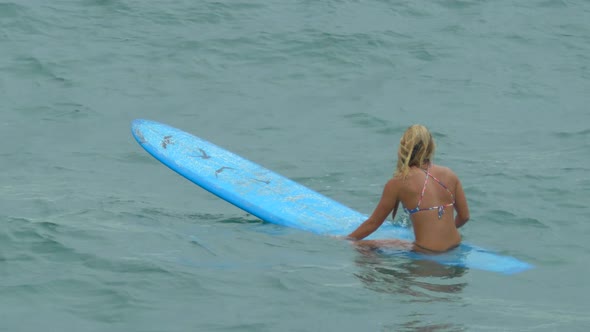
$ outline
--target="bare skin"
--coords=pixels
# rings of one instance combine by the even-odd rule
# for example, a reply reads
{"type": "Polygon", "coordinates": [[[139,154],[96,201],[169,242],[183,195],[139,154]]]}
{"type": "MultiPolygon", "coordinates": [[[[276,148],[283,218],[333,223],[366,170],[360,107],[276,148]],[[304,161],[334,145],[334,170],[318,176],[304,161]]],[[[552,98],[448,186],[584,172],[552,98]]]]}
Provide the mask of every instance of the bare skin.
{"type": "MultiPolygon", "coordinates": [[[[370,217],[347,237],[352,240],[358,245],[370,247],[381,247],[385,246],[405,248],[411,250],[428,253],[444,252],[453,248],[460,244],[461,238],[458,228],[464,225],[469,219],[469,211],[465,195],[460,181],[453,171],[446,167],[430,164],[430,173],[444,183],[453,194],[455,198],[454,210],[451,206],[445,208],[444,215],[439,219],[437,210],[423,211],[410,215],[416,240],[412,243],[398,239],[384,240],[361,240],[379,228],[390,213],[394,219],[400,203],[411,210],[417,206],[426,176],[425,172],[417,167],[413,166],[405,179],[395,177],[386,183],[379,203],[370,217]]],[[[452,202],[452,198],[444,188],[430,178],[421,204],[422,208],[444,205],[452,202]]],[[[424,164],[420,168],[426,170],[429,164],[424,164]]]]}

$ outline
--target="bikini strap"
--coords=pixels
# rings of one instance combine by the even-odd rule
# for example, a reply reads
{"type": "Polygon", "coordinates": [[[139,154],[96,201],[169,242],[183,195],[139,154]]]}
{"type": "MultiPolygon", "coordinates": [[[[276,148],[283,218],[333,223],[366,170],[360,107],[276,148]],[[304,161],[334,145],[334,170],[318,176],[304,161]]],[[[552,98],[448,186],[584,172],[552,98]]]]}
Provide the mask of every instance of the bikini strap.
{"type": "Polygon", "coordinates": [[[453,201],[453,205],[455,203],[455,199],[453,194],[447,186],[437,178],[428,171],[428,176],[432,177],[433,179],[434,180],[440,185],[450,194],[453,201]]]}
{"type": "Polygon", "coordinates": [[[428,179],[430,174],[429,172],[430,166],[428,166],[427,170],[422,170],[424,171],[426,175],[425,180],[421,193],[419,200],[415,209],[413,210],[419,210],[420,206],[421,203],[425,194],[426,187],[428,182],[428,179]]]}

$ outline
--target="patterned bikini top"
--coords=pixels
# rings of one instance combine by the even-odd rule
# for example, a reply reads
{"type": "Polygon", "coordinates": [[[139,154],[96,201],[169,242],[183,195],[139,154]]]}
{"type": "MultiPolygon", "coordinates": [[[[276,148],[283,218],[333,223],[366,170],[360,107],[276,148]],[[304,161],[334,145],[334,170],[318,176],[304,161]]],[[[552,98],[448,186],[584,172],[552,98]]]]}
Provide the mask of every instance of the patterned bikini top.
{"type": "Polygon", "coordinates": [[[409,210],[404,207],[404,210],[410,215],[419,212],[423,211],[438,210],[438,218],[440,219],[444,213],[446,207],[454,206],[455,202],[454,196],[450,190],[439,180],[429,172],[430,165],[427,170],[422,170],[425,172],[426,176],[422,191],[416,208],[409,210]],[[428,178],[431,178],[444,188],[450,195],[452,200],[452,203],[426,208],[420,208],[420,205],[424,196],[426,187],[428,182],[428,178]]]}

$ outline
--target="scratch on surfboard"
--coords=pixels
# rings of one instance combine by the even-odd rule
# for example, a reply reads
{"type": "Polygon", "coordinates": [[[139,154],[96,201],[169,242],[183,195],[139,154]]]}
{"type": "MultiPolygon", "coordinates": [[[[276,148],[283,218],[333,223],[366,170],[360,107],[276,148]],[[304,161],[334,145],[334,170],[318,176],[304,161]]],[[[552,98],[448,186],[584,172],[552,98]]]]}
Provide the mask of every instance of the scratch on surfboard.
{"type": "Polygon", "coordinates": [[[194,155],[192,156],[200,158],[205,159],[209,159],[212,157],[208,155],[203,149],[200,148],[198,149],[201,154],[199,155],[194,155]]]}
{"type": "Polygon", "coordinates": [[[139,139],[140,143],[146,143],[146,140],[142,133],[139,129],[136,129],[135,132],[137,138],[139,139]]]}
{"type": "Polygon", "coordinates": [[[218,174],[222,173],[224,170],[229,169],[234,170],[234,168],[230,167],[229,167],[224,166],[219,169],[215,171],[215,176],[218,177],[218,174]]]}
{"type": "Polygon", "coordinates": [[[168,135],[170,136],[164,136],[163,140],[162,140],[161,144],[164,149],[166,149],[168,145],[174,144],[175,143],[171,141],[172,136],[168,135]]]}

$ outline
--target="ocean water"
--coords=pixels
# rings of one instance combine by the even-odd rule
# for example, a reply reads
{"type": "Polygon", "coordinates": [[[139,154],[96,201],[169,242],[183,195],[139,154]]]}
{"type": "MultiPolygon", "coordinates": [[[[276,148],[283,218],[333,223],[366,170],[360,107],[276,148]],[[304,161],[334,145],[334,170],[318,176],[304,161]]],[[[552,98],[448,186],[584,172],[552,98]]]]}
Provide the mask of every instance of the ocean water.
{"type": "Polygon", "coordinates": [[[470,0],[389,1],[383,0],[269,1],[10,0],[0,2],[0,331],[585,331],[590,327],[589,309],[590,207],[590,2],[583,0],[480,1],[470,0]],[[133,139],[128,127],[134,118],[152,119],[182,128],[293,179],[366,214],[371,212],[394,168],[397,143],[406,126],[422,122],[433,131],[438,147],[435,162],[454,168],[464,184],[473,219],[461,231],[466,241],[534,264],[536,269],[510,276],[481,271],[419,264],[408,260],[362,255],[341,241],[265,223],[200,189],[152,159],[133,139]]]}

